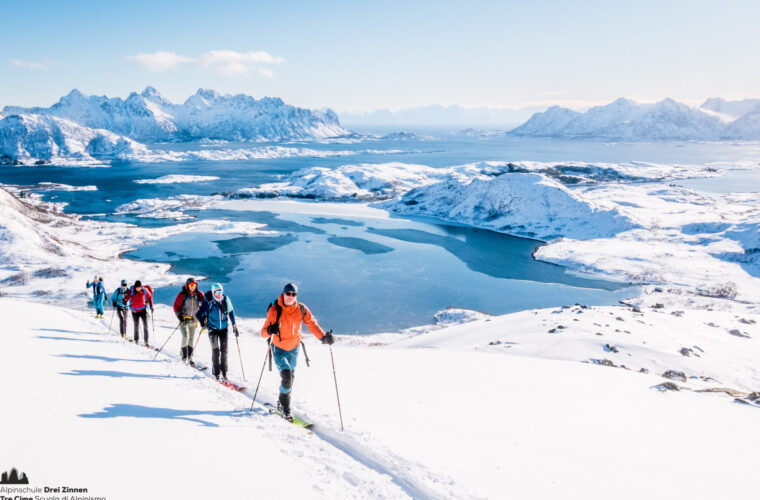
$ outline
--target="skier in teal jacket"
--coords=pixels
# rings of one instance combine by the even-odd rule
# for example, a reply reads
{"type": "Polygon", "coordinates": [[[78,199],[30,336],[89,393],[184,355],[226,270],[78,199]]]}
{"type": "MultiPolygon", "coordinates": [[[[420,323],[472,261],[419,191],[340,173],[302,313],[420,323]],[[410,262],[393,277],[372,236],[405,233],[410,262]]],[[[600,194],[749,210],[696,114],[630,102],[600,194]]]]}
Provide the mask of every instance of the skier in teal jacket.
{"type": "Polygon", "coordinates": [[[96,318],[102,318],[103,316],[105,304],[107,300],[107,295],[104,286],[102,277],[95,276],[92,282],[87,281],[87,288],[93,287],[93,303],[96,310],[96,318]]]}

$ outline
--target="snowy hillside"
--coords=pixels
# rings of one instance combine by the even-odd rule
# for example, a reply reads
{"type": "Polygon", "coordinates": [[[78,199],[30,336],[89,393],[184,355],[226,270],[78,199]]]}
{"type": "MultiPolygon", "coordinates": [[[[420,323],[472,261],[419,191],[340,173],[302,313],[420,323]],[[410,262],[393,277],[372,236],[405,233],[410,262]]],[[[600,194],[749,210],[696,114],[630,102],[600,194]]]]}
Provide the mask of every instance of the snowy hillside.
{"type": "Polygon", "coordinates": [[[17,114],[34,114],[54,116],[66,119],[88,128],[103,129],[143,142],[180,141],[200,139],[223,140],[274,140],[331,137],[349,133],[340,124],[336,114],[330,110],[323,112],[286,105],[280,98],[265,98],[258,100],[244,94],[232,95],[223,95],[207,89],[200,89],[182,104],[174,104],[165,99],[153,87],[148,87],[141,93],[132,93],[125,99],[102,96],[87,96],[75,89],[49,108],[6,106],[1,113],[6,116],[17,114]]]}
{"type": "MultiPolygon", "coordinates": [[[[117,258],[126,246],[181,231],[223,231],[254,235],[265,227],[209,221],[152,230],[76,219],[45,212],[46,203],[28,205],[0,189],[3,295],[0,299],[0,313],[6,320],[6,334],[0,336],[0,376],[11,382],[0,386],[3,401],[26,401],[4,416],[3,424],[21,431],[7,435],[2,447],[16,465],[40,482],[74,484],[111,499],[214,496],[221,498],[503,498],[505,490],[520,498],[652,498],[662,495],[694,499],[745,496],[752,486],[736,477],[753,477],[754,451],[760,444],[755,428],[760,380],[753,368],[760,350],[759,315],[752,305],[722,298],[694,295],[676,286],[660,289],[650,285],[628,306],[550,308],[497,316],[461,310],[441,311],[436,324],[365,337],[341,335],[333,348],[345,428],[340,432],[330,351],[308,334],[305,339],[312,366],[301,365],[294,393],[295,412],[316,423],[312,435],[271,415],[258,403],[249,411],[266,347],[259,335],[262,318],[240,318],[240,358],[234,343],[230,350],[230,377],[249,387],[239,394],[179,361],[179,336],[169,337],[177,322],[168,306],[158,306],[150,338],[153,345],[168,344],[161,354],[125,341],[84,308],[86,270],[101,269],[108,284],[139,273],[154,285],[184,281],[164,267],[117,258]],[[203,474],[189,474],[184,457],[223,457],[202,460],[203,474]],[[139,478],[124,473],[150,457],[139,478]],[[66,453],[72,449],[88,449],[87,454],[66,453]]],[[[531,216],[531,209],[554,204],[563,214],[543,213],[568,227],[572,216],[592,218],[603,231],[616,217],[593,213],[594,197],[585,191],[579,197],[538,173],[508,173],[489,179],[477,178],[453,191],[465,204],[478,196],[488,205],[517,186],[528,193],[520,210],[503,210],[501,216],[531,216]]],[[[758,243],[756,227],[747,226],[753,202],[714,205],[682,192],[685,216],[676,212],[676,191],[626,198],[644,208],[626,215],[640,225],[659,213],[663,221],[681,220],[693,234],[731,235],[748,247],[758,243]],[[730,215],[746,225],[694,225],[693,221],[730,215]]],[[[230,210],[275,209],[274,204],[299,205],[310,213],[386,212],[356,204],[301,203],[290,200],[224,200],[218,197],[205,206],[230,210]]],[[[264,367],[258,402],[274,402],[280,377],[264,367]]],[[[211,349],[204,335],[194,358],[207,365],[211,349]]],[[[621,198],[621,192],[592,185],[596,198],[621,198]]],[[[453,179],[430,185],[425,203],[434,208],[433,188],[453,179]]],[[[691,270],[712,262],[693,260],[691,270]]],[[[662,257],[633,254],[640,259],[662,257]]]]}
{"type": "Polygon", "coordinates": [[[634,224],[624,216],[604,205],[585,200],[558,183],[540,174],[528,173],[502,174],[492,179],[451,180],[414,189],[406,193],[401,199],[376,205],[400,214],[427,215],[475,226],[488,228],[516,235],[549,240],[563,236],[578,238],[607,237],[621,231],[633,228],[634,224]]]}
{"type": "Polygon", "coordinates": [[[751,119],[737,127],[733,126],[733,120],[739,121],[754,110],[752,99],[737,103],[709,99],[701,108],[694,108],[670,99],[651,104],[641,104],[621,97],[610,104],[594,107],[582,113],[557,106],[552,107],[544,112],[535,114],[525,123],[509,132],[510,135],[578,139],[593,139],[642,141],[657,140],[711,140],[734,139],[760,139],[760,127],[756,119],[751,119]]]}
{"type": "Polygon", "coordinates": [[[145,160],[153,155],[145,146],[130,139],[102,129],[94,129],[81,126],[71,121],[52,116],[34,115],[12,115],[0,120],[0,164],[48,164],[85,165],[100,164],[105,160],[145,160]]]}

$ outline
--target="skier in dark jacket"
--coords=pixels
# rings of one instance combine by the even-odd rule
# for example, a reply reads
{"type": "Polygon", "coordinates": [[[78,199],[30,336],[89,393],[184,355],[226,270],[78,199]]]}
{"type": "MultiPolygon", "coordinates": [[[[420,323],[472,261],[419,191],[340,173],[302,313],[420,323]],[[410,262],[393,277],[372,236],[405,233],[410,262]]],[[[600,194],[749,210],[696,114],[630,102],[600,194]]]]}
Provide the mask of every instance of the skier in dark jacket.
{"type": "Polygon", "coordinates": [[[228,382],[227,375],[228,367],[227,363],[228,341],[228,323],[231,323],[235,337],[239,336],[232,304],[229,298],[225,296],[222,285],[214,282],[210,291],[206,293],[206,300],[197,314],[198,319],[203,327],[208,329],[208,333],[212,349],[212,355],[213,373],[217,380],[221,378],[222,382],[228,382]]]}
{"type": "Polygon", "coordinates": [[[93,303],[96,310],[96,318],[98,319],[103,317],[104,307],[107,301],[107,295],[104,286],[102,277],[95,276],[92,282],[88,280],[86,284],[87,288],[93,287],[93,303]]]}
{"type": "Polygon", "coordinates": [[[278,406],[287,420],[293,421],[290,408],[291,394],[299,349],[301,342],[301,324],[305,323],[312,334],[324,344],[332,345],[335,341],[331,332],[325,333],[307,307],[296,299],[298,293],[297,286],[291,282],[284,286],[283,292],[277,300],[269,307],[266,319],[261,330],[262,337],[271,339],[273,357],[281,376],[281,382],[278,406]]]}
{"type": "Polygon", "coordinates": [[[182,290],[176,297],[173,308],[175,314],[180,322],[180,330],[182,335],[181,350],[182,360],[194,366],[192,359],[194,347],[194,338],[197,326],[196,315],[205,301],[203,293],[197,289],[197,284],[193,278],[188,278],[182,290]]]}
{"type": "Polygon", "coordinates": [[[142,320],[143,324],[144,338],[145,346],[149,348],[148,339],[149,339],[147,321],[147,308],[149,307],[152,315],[153,311],[153,294],[152,289],[148,286],[143,286],[140,280],[137,280],[131,288],[126,293],[122,302],[125,305],[129,305],[134,325],[134,342],[138,344],[139,338],[139,321],[142,320]]]}
{"type": "Polygon", "coordinates": [[[119,288],[115,289],[111,296],[112,300],[112,304],[118,315],[120,327],[120,333],[122,338],[126,338],[127,322],[127,308],[124,302],[124,298],[128,290],[128,285],[126,280],[122,280],[119,288]]]}

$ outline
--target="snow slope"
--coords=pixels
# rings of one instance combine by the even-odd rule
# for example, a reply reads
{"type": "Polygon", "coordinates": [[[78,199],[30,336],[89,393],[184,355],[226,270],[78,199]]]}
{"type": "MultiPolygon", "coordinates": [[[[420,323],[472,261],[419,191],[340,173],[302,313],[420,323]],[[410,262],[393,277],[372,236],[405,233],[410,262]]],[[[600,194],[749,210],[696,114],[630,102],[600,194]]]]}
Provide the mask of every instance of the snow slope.
{"type": "Polygon", "coordinates": [[[734,139],[760,139],[760,129],[756,120],[747,120],[739,127],[733,126],[732,120],[736,118],[722,113],[739,111],[750,112],[750,102],[739,105],[726,106],[716,101],[708,101],[700,108],[694,108],[670,99],[651,104],[642,104],[621,97],[610,104],[594,107],[582,113],[555,106],[534,115],[525,123],[509,132],[510,135],[578,139],[630,140],[639,141],[662,140],[711,140],[734,139]]]}
{"type": "Polygon", "coordinates": [[[0,120],[0,164],[36,164],[98,165],[111,159],[142,161],[149,159],[151,153],[145,146],[130,139],[102,129],[95,129],[81,126],[71,121],[51,116],[25,114],[23,115],[12,115],[0,120]]]}
{"type": "Polygon", "coordinates": [[[278,98],[265,98],[258,100],[243,94],[223,95],[209,89],[200,89],[182,104],[174,104],[165,99],[152,87],[148,87],[141,93],[132,93],[125,99],[102,96],[87,96],[75,89],[49,108],[6,106],[2,111],[3,115],[30,114],[54,116],[66,119],[88,128],[103,129],[140,141],[156,142],[172,140],[214,139],[229,140],[255,140],[260,139],[277,140],[301,138],[321,138],[346,134],[334,112],[309,110],[288,105],[278,98]]]}
{"type": "MultiPolygon", "coordinates": [[[[333,349],[339,379],[346,430],[340,433],[328,349],[307,338],[312,367],[300,366],[294,392],[297,411],[318,423],[312,436],[257,408],[249,414],[252,393],[236,394],[177,361],[177,338],[153,361],[153,353],[106,333],[107,325],[75,310],[5,298],[0,300],[0,314],[9,319],[8,334],[0,337],[0,375],[15,383],[3,384],[0,393],[4,401],[25,400],[25,404],[3,415],[3,424],[19,430],[6,438],[3,449],[16,465],[43,483],[65,482],[80,485],[109,498],[181,498],[212,495],[222,498],[276,497],[281,498],[501,498],[506,490],[521,498],[638,498],[664,495],[689,498],[740,497],[750,485],[731,478],[752,476],[754,449],[760,442],[753,429],[758,409],[747,405],[726,404],[725,397],[696,395],[687,391],[662,393],[650,388],[661,383],[660,377],[592,365],[468,349],[479,326],[447,337],[462,340],[434,350],[404,346],[370,347],[340,340],[333,349]],[[201,459],[201,474],[187,474],[199,456],[220,459],[201,459]],[[28,393],[51,394],[50,398],[27,398],[28,393]],[[708,432],[717,422],[721,422],[721,432],[708,432]],[[108,460],[91,461],[90,456],[108,456],[108,460]],[[67,453],[73,446],[88,453],[67,453]]],[[[245,323],[240,344],[250,384],[260,368],[265,343],[252,332],[261,320],[245,323]]],[[[276,373],[266,371],[259,400],[272,401],[278,384],[276,373]]],[[[157,320],[157,340],[164,341],[172,326],[169,311],[157,320]]],[[[208,362],[208,342],[203,338],[195,359],[208,362]]],[[[234,378],[242,376],[234,349],[230,358],[234,378]]]]}

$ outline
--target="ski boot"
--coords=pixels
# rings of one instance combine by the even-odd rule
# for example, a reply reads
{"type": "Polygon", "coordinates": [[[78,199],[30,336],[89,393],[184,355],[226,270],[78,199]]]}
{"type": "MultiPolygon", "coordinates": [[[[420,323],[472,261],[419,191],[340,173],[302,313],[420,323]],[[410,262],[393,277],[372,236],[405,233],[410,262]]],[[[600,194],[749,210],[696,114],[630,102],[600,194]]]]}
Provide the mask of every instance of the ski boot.
{"type": "Polygon", "coordinates": [[[183,363],[187,363],[187,347],[181,347],[181,355],[182,361],[183,363]]]}
{"type": "Polygon", "coordinates": [[[194,348],[191,346],[189,346],[185,349],[187,349],[187,363],[191,366],[195,367],[195,364],[193,360],[192,361],[192,356],[194,348]]]}
{"type": "Polygon", "coordinates": [[[278,402],[277,406],[278,410],[282,413],[282,417],[286,420],[292,423],[294,420],[290,410],[290,394],[280,393],[278,402]]]}

